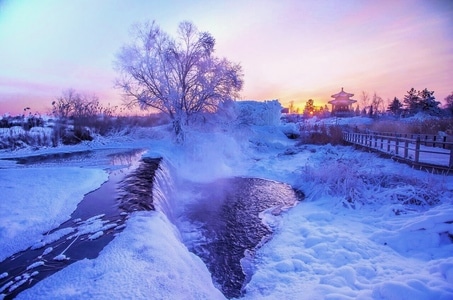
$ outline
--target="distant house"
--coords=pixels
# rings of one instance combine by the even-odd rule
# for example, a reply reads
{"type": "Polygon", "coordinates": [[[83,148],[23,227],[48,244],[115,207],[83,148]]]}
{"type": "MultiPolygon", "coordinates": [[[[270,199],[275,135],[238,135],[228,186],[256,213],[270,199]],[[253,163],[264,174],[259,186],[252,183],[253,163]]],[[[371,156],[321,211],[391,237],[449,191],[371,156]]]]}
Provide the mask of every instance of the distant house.
{"type": "Polygon", "coordinates": [[[331,96],[331,97],[335,99],[330,101],[327,103],[332,104],[332,108],[331,112],[333,116],[344,117],[349,117],[354,115],[354,111],[352,108],[352,104],[358,101],[350,98],[354,96],[354,94],[345,92],[342,87],[340,92],[331,96]]]}

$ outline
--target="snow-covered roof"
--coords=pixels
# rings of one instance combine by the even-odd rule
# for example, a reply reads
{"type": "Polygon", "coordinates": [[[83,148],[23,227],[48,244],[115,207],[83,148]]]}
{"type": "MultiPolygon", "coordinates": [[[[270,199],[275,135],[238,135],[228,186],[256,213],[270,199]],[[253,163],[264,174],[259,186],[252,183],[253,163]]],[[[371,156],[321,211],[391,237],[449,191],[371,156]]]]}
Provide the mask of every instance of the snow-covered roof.
{"type": "Polygon", "coordinates": [[[337,98],[341,97],[342,98],[346,97],[348,98],[354,96],[354,94],[345,92],[343,88],[344,87],[342,87],[340,92],[331,96],[333,98],[337,98]]]}
{"type": "Polygon", "coordinates": [[[355,95],[354,94],[345,92],[342,87],[340,92],[331,96],[332,98],[336,98],[335,99],[328,102],[328,103],[333,104],[351,104],[357,102],[357,100],[351,99],[349,98],[355,95]]]}

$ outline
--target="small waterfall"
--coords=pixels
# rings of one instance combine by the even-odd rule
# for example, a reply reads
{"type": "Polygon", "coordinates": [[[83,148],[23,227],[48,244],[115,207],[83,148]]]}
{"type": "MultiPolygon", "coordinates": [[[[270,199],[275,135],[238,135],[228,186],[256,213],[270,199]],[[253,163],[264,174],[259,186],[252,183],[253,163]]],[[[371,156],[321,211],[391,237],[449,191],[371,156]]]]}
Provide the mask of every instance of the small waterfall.
{"type": "Polygon", "coordinates": [[[237,177],[220,179],[207,183],[198,183],[182,179],[177,176],[177,171],[168,160],[160,158],[143,158],[140,166],[137,170],[125,183],[126,199],[123,203],[130,213],[135,210],[154,210],[165,215],[169,222],[174,225],[179,239],[193,253],[203,260],[212,277],[214,283],[227,298],[236,298],[242,296],[246,285],[253,274],[254,257],[257,249],[267,242],[272,236],[272,220],[283,211],[293,206],[301,199],[301,195],[288,185],[278,182],[256,178],[247,178],[237,177]]]}
{"type": "Polygon", "coordinates": [[[118,199],[120,208],[124,211],[129,213],[134,211],[147,210],[155,210],[161,212],[166,215],[170,222],[174,223],[174,206],[173,202],[175,191],[175,172],[173,167],[169,162],[162,158],[156,158],[144,157],[136,170],[129,175],[122,181],[118,199]]]}
{"type": "Polygon", "coordinates": [[[153,199],[154,206],[157,211],[163,212],[172,223],[175,224],[174,206],[175,187],[175,171],[173,166],[166,160],[162,159],[159,164],[159,167],[155,171],[153,182],[153,187],[152,191],[153,199]]]}

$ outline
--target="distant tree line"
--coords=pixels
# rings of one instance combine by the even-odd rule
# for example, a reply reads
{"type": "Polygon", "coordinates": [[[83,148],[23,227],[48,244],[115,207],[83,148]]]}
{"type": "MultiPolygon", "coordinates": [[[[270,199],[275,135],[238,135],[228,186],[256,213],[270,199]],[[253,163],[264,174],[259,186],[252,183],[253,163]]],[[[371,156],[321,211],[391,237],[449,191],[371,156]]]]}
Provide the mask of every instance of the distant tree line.
{"type": "Polygon", "coordinates": [[[104,106],[100,104],[99,98],[95,95],[88,95],[79,93],[73,89],[68,89],[63,91],[62,95],[56,98],[52,103],[52,114],[56,117],[62,119],[70,119],[91,118],[101,116],[109,117],[114,115],[118,108],[118,106],[109,106],[111,105],[104,106]]]}
{"type": "Polygon", "coordinates": [[[386,111],[396,116],[411,116],[415,115],[419,113],[423,113],[434,116],[440,116],[444,113],[440,106],[441,103],[435,99],[434,95],[434,91],[430,91],[426,88],[422,90],[418,91],[413,88],[411,88],[404,97],[403,102],[402,102],[397,98],[395,97],[388,107],[386,111]]]}
{"type": "MultiPolygon", "coordinates": [[[[371,96],[363,90],[360,96],[361,103],[356,105],[353,113],[357,116],[364,116],[375,117],[382,116],[409,117],[421,113],[432,116],[445,117],[449,117],[453,116],[453,92],[445,98],[445,104],[442,108],[441,102],[437,101],[434,95],[434,91],[431,91],[426,88],[418,91],[413,88],[411,88],[404,97],[402,101],[396,97],[392,100],[387,102],[387,107],[383,99],[375,92],[371,96]]],[[[308,99],[302,111],[294,105],[294,101],[291,101],[288,110],[288,114],[301,115],[305,118],[315,117],[330,117],[331,115],[327,105],[324,107],[315,105],[313,99],[308,99]]]]}
{"type": "Polygon", "coordinates": [[[441,102],[437,101],[434,95],[434,91],[431,91],[426,88],[418,91],[412,87],[404,96],[402,101],[396,97],[389,101],[387,107],[385,107],[383,99],[375,93],[371,98],[366,92],[362,92],[361,99],[361,104],[363,105],[363,109],[361,111],[358,104],[355,110],[355,115],[366,115],[372,117],[387,115],[390,115],[396,117],[409,117],[421,113],[432,116],[445,117],[453,116],[453,92],[448,96],[445,99],[446,104],[441,108],[441,102]]]}

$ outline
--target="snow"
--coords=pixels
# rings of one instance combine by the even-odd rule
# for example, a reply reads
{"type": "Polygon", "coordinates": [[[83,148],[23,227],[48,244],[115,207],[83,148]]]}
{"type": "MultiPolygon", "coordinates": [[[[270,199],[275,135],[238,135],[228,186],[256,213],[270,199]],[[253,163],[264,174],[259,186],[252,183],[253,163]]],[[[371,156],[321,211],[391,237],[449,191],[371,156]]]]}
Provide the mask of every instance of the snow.
{"type": "MultiPolygon", "coordinates": [[[[298,145],[282,133],[290,126],[274,124],[270,126],[242,125],[213,132],[199,129],[187,132],[185,145],[176,146],[166,135],[166,127],[139,130],[128,136],[93,141],[90,147],[148,148],[147,156],[163,156],[165,161],[181,178],[193,181],[211,181],[217,178],[235,176],[259,177],[288,183],[305,193],[307,199],[272,220],[274,237],[258,250],[252,268],[254,273],[246,287],[244,299],[453,299],[453,182],[450,176],[423,172],[370,153],[359,152],[351,147],[298,145]]],[[[17,299],[120,299],[225,299],[213,284],[206,266],[183,243],[182,232],[163,211],[134,212],[127,221],[124,229],[104,248],[96,259],[85,259],[74,263],[19,294],[17,299]]],[[[66,219],[84,194],[98,187],[106,178],[106,172],[98,169],[66,166],[32,167],[22,168],[2,162],[0,172],[1,209],[0,214],[1,259],[44,239],[45,233],[66,219]]],[[[98,237],[115,224],[106,224],[100,216],[77,222],[74,234],[89,233],[91,238],[98,237]]],[[[68,259],[63,252],[54,259],[68,259]]],[[[269,120],[269,116],[258,112],[257,116],[269,120]]],[[[194,240],[200,238],[196,232],[192,232],[194,240]]],[[[244,106],[250,110],[250,102],[244,106]]]]}
{"type": "Polygon", "coordinates": [[[34,263],[33,263],[27,267],[27,270],[29,270],[37,267],[40,266],[44,265],[46,263],[43,261],[38,261],[34,263]]]}
{"type": "Polygon", "coordinates": [[[164,214],[157,212],[141,212],[135,214],[128,222],[124,231],[105,247],[100,256],[94,260],[86,259],[73,264],[39,283],[34,287],[19,294],[18,299],[147,299],[151,298],[158,299],[224,299],[223,295],[214,287],[204,265],[200,259],[186,249],[177,238],[176,228],[172,226],[164,214]]]}
{"type": "Polygon", "coordinates": [[[72,167],[46,168],[36,168],[14,167],[15,168],[0,169],[0,241],[0,261],[19,251],[24,250],[45,237],[46,233],[68,219],[85,194],[97,188],[106,180],[108,175],[104,170],[72,167]]]}

